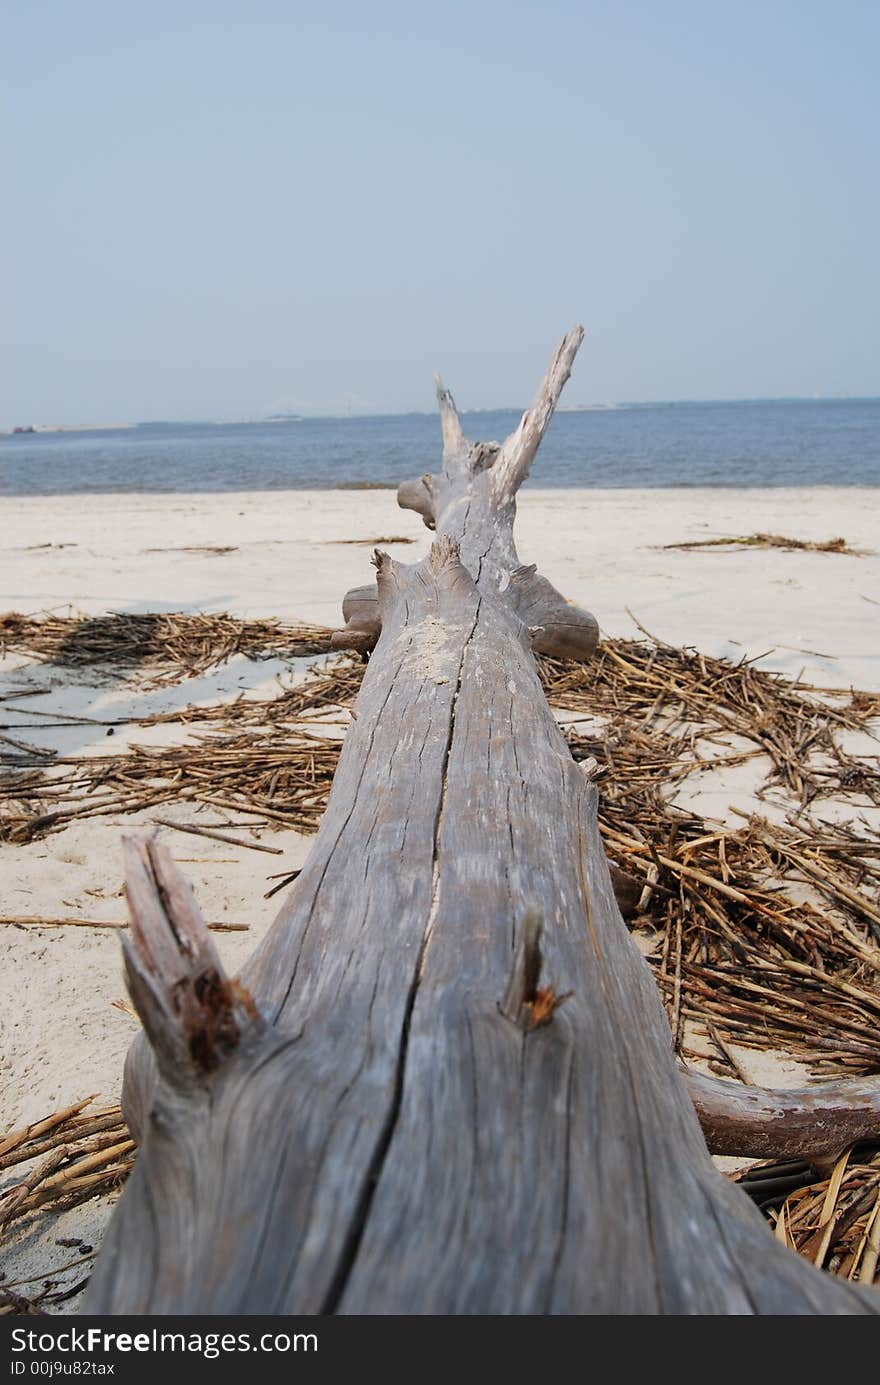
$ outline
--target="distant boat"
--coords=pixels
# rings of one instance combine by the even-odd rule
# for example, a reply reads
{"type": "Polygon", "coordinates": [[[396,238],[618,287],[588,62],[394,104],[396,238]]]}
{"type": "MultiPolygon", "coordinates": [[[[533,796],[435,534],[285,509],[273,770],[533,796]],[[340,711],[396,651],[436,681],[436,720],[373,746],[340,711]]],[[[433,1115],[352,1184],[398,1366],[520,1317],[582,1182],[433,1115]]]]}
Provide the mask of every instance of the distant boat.
{"type": "Polygon", "coordinates": [[[32,424],[27,426],[18,426],[13,428],[13,434],[34,434],[37,430],[32,424]]]}

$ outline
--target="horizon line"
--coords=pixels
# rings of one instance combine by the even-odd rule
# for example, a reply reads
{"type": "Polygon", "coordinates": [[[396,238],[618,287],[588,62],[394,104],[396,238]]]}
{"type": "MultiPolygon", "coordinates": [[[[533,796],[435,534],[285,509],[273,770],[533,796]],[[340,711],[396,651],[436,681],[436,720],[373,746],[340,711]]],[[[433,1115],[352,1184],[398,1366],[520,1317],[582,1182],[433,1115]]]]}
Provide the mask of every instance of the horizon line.
{"type": "MultiPolygon", "coordinates": [[[[218,426],[253,425],[290,421],[354,421],[381,418],[437,417],[437,409],[373,410],[359,413],[294,411],[264,414],[246,417],[213,418],[205,415],[104,422],[73,422],[0,425],[0,436],[32,436],[28,433],[15,434],[15,428],[33,428],[36,433],[66,431],[119,431],[142,427],[182,424],[218,426]]],[[[812,395],[772,395],[660,399],[623,399],[557,406],[555,413],[610,412],[624,409],[718,404],[725,405],[781,403],[861,403],[880,402],[880,394],[840,394],[812,395]]],[[[458,409],[461,416],[501,413],[523,414],[522,406],[505,405],[501,406],[476,406],[458,409]]]]}

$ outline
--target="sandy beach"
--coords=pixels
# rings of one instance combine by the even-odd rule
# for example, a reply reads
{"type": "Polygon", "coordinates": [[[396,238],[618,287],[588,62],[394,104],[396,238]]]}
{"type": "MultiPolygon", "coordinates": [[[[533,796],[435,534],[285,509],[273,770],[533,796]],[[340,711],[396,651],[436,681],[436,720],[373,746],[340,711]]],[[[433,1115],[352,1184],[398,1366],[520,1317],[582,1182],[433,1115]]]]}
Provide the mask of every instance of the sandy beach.
{"type": "MultiPolygon", "coordinates": [[[[842,534],[854,549],[878,546],[875,490],[824,487],[807,490],[544,490],[529,486],[519,496],[516,535],[522,562],[538,562],[543,573],[571,599],[593,610],[606,634],[636,633],[630,612],[661,638],[732,658],[767,654],[760,666],[830,684],[875,687],[880,676],[880,653],[869,637],[879,593],[877,560],[768,551],[664,551],[663,545],[764,531],[820,542],[842,534]]],[[[394,557],[413,561],[424,552],[430,537],[418,516],[398,508],[391,490],[343,491],[330,490],[206,495],[80,495],[3,500],[4,545],[1,608],[28,611],[73,605],[90,614],[113,610],[227,610],[235,614],[292,616],[336,626],[343,592],[369,579],[369,542],[380,537],[394,557]],[[197,551],[205,545],[232,550],[212,555],[197,551]],[[395,535],[415,541],[406,546],[386,542],[395,535]]]]}
{"type": "MultiPolygon", "coordinates": [[[[855,550],[879,548],[875,491],[855,489],[761,490],[550,491],[535,487],[521,494],[516,534],[522,562],[533,562],[566,596],[594,612],[605,635],[634,636],[640,624],[660,639],[827,686],[880,690],[880,557],[744,548],[670,549],[668,545],[762,531],[820,542],[842,535],[855,550]]],[[[416,561],[431,539],[418,517],[397,508],[392,490],[203,495],[105,495],[3,500],[0,612],[225,612],[248,617],[284,617],[337,626],[344,591],[370,580],[369,548],[377,542],[402,561],[416,561]]],[[[94,1092],[97,1106],[119,1098],[123,1058],[137,1023],[124,1008],[118,937],[108,928],[0,928],[0,1131],[21,1126],[94,1092]]],[[[36,698],[4,702],[4,734],[75,756],[106,752],[107,729],[82,723],[41,727],[32,706],[55,717],[123,718],[232,698],[244,690],[270,696],[277,680],[301,678],[311,660],[250,662],[241,657],[184,684],[146,690],[133,679],[94,670],[74,671],[8,654],[0,663],[0,696],[32,688],[36,698]]],[[[87,819],[29,845],[0,845],[3,915],[125,921],[119,838],[146,815],[87,819]]],[[[296,833],[240,830],[284,855],[262,854],[172,832],[165,836],[195,887],[206,919],[249,924],[247,932],[215,934],[225,964],[233,973],[261,939],[280,902],[263,898],[271,873],[303,864],[311,839],[296,833]]],[[[96,1246],[110,1209],[106,1198],[8,1233],[5,1266],[9,1281],[43,1275],[62,1262],[56,1238],[77,1236],[96,1246]]],[[[725,775],[708,776],[689,800],[718,822],[754,809],[762,765],[755,760],[725,775]]],[[[789,1086],[804,1079],[799,1064],[749,1051],[741,1058],[754,1080],[789,1086]]],[[[118,727],[113,744],[169,744],[187,734],[181,726],[118,727]]],[[[165,815],[185,822],[189,812],[175,804],[165,815]]],[[[879,826],[877,810],[864,806],[865,820],[879,826]]]]}

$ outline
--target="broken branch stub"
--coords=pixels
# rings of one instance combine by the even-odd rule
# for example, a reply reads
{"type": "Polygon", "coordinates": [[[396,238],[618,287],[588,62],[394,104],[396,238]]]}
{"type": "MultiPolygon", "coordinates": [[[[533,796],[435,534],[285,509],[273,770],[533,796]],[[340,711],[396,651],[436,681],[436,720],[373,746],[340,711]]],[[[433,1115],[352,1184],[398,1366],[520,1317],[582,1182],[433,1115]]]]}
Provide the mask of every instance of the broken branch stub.
{"type": "Polygon", "coordinates": [[[682,1065],[682,1073],[711,1152],[763,1159],[833,1159],[857,1142],[880,1141],[880,1079],[875,1077],[826,1081],[807,1088],[775,1090],[714,1078],[682,1065]]]}
{"type": "Polygon", "coordinates": [[[247,1030],[260,1026],[254,1000],[239,982],[227,978],[190,886],[154,833],[141,838],[126,837],[123,846],[126,869],[125,889],[131,920],[130,938],[122,938],[126,978],[132,1001],[141,1019],[161,1074],[173,1086],[182,1086],[206,1077],[238,1046],[247,1030]]]}
{"type": "Polygon", "coordinates": [[[567,1000],[571,993],[558,994],[552,985],[540,986],[543,963],[540,941],[543,928],[539,915],[529,913],[523,921],[520,940],[516,948],[510,979],[499,1005],[500,1012],[513,1023],[528,1032],[550,1022],[555,1010],[567,1000]]]}
{"type": "Polygon", "coordinates": [[[415,480],[402,482],[398,488],[397,499],[400,507],[410,509],[422,515],[425,526],[432,530],[436,527],[434,511],[433,478],[430,474],[426,474],[415,480]]]}

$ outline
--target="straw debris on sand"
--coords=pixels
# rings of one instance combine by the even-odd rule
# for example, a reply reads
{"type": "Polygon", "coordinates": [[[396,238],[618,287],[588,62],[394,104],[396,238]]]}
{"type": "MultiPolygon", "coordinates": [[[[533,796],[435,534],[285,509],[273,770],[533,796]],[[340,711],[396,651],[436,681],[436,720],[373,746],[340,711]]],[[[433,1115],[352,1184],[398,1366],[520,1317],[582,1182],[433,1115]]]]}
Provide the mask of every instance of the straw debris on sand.
{"type": "Polygon", "coordinates": [[[122,755],[53,758],[50,769],[29,769],[26,755],[16,756],[13,774],[0,775],[0,840],[23,843],[64,828],[71,820],[137,812],[184,800],[237,812],[248,811],[303,832],[315,832],[324,808],[338,757],[338,742],[273,727],[263,731],[252,729],[231,735],[203,734],[182,745],[157,747],[135,746],[122,755]]]}
{"type": "MultiPolygon", "coordinates": [[[[696,1020],[710,1036],[749,1047],[787,1049],[820,1073],[867,1073],[880,1067],[880,844],[859,818],[864,805],[880,803],[877,757],[851,757],[841,748],[839,732],[869,729],[880,708],[877,697],[852,691],[833,695],[755,669],[648,641],[607,641],[590,667],[578,673],[567,666],[541,669],[550,701],[604,718],[595,734],[571,736],[575,758],[595,757],[600,768],[600,825],[610,858],[644,884],[638,927],[654,933],[651,959],[679,1048],[684,1052],[684,1020],[696,1020]],[[714,823],[669,801],[671,792],[705,768],[732,766],[761,754],[772,767],[761,795],[774,784],[785,789],[797,805],[784,824],[753,815],[737,827],[714,823]],[[852,804],[852,820],[832,827],[808,815],[809,805],[831,797],[852,804]],[[731,733],[743,748],[730,751],[731,733]]],[[[724,1044],[716,1045],[721,1070],[738,1075],[724,1044]]]]}
{"type": "Polygon", "coordinates": [[[880,1148],[865,1144],[844,1152],[831,1169],[822,1173],[814,1167],[793,1161],[783,1165],[762,1162],[737,1177],[772,1222],[778,1238],[819,1267],[844,1278],[864,1284],[877,1283],[880,1254],[880,1148]],[[785,1187],[796,1186],[786,1194],[785,1187]]]}
{"type": "MultiPolygon", "coordinates": [[[[852,690],[830,691],[658,641],[647,636],[638,640],[608,639],[587,667],[538,659],[547,699],[559,710],[576,760],[595,759],[601,799],[600,824],[609,857],[632,878],[634,907],[630,922],[664,997],[677,1048],[685,1059],[699,1057],[727,1077],[743,1077],[734,1048],[783,1049],[822,1076],[868,1074],[880,1070],[880,847],[864,811],[880,803],[878,755],[847,750],[849,736],[873,736],[880,696],[852,690]],[[769,771],[761,789],[774,813],[718,823],[674,801],[707,770],[731,768],[757,759],[769,771]],[[838,821],[821,821],[822,805],[833,799],[838,821]]],[[[255,815],[268,825],[315,831],[327,799],[341,744],[328,722],[350,712],[364,672],[362,661],[335,655],[271,699],[251,697],[144,717],[141,724],[176,723],[185,728],[186,742],[160,748],[131,745],[122,754],[56,757],[9,736],[0,756],[0,840],[25,844],[83,817],[133,812],[181,801],[255,815]]],[[[191,677],[240,651],[253,658],[327,651],[330,633],[318,627],[217,616],[123,616],[91,620],[0,616],[3,648],[63,665],[112,664],[143,673],[146,683],[191,677]]],[[[869,1282],[876,1274],[880,1227],[880,1157],[869,1152],[834,1176],[791,1193],[777,1218],[779,1234],[825,1267],[869,1282]]],[[[74,1148],[74,1164],[36,1165],[37,1179],[12,1205],[7,1194],[0,1207],[15,1217],[51,1201],[49,1189],[77,1193],[92,1170],[61,1177],[82,1164],[74,1148]]],[[[36,1134],[18,1146],[51,1158],[65,1144],[73,1149],[85,1118],[74,1113],[56,1127],[72,1136],[48,1147],[36,1134]]],[[[93,1176],[121,1177],[131,1153],[120,1148],[93,1176]]]]}
{"type": "Polygon", "coordinates": [[[852,556],[868,556],[871,551],[851,548],[843,537],[838,537],[822,542],[806,541],[779,535],[759,532],[751,535],[742,536],[720,537],[661,545],[663,550],[688,550],[715,547],[725,547],[774,548],[791,551],[804,551],[841,554],[852,556]]]}
{"type": "MultiPolygon", "coordinates": [[[[8,1227],[20,1219],[39,1214],[55,1216],[89,1198],[118,1191],[133,1164],[135,1147],[117,1105],[94,1113],[86,1110],[94,1098],[88,1097],[38,1122],[0,1138],[0,1178],[4,1183],[11,1175],[13,1180],[0,1194],[0,1241],[8,1227]]],[[[0,1315],[45,1313],[56,1305],[79,1294],[88,1282],[90,1263],[97,1251],[79,1238],[57,1241],[63,1249],[58,1267],[51,1273],[11,1281],[0,1271],[0,1315]]]]}
{"type": "Polygon", "coordinates": [[[329,630],[302,622],[290,623],[274,620],[241,620],[225,614],[153,613],[121,613],[95,617],[47,613],[34,616],[10,612],[0,613],[0,657],[11,652],[64,667],[84,667],[105,664],[138,669],[148,683],[166,683],[193,677],[239,654],[252,658],[320,654],[329,648],[329,630]]]}
{"type": "MultiPolygon", "coordinates": [[[[634,927],[643,935],[680,1046],[688,1018],[725,1040],[765,1049],[781,1045],[822,1073],[867,1073],[880,1064],[880,846],[859,821],[860,804],[880,804],[877,757],[853,756],[842,749],[840,732],[867,731],[880,710],[880,697],[851,690],[837,694],[645,638],[607,640],[587,667],[540,658],[540,677],[551,704],[567,712],[590,714],[589,730],[568,731],[574,757],[596,759],[601,797],[600,823],[609,857],[640,886],[634,927]],[[752,816],[739,826],[722,826],[670,801],[686,781],[710,768],[728,768],[758,756],[768,757],[771,770],[763,790],[781,786],[797,805],[786,824],[752,816]],[[852,820],[832,827],[809,816],[810,805],[831,797],[852,803],[852,820]]],[[[121,754],[46,758],[16,747],[0,756],[0,839],[21,844],[62,829],[74,819],[139,812],[182,801],[258,816],[269,824],[314,832],[327,800],[339,753],[340,738],[321,734],[322,719],[352,707],[363,673],[363,662],[337,655],[270,700],[250,697],[143,718],[146,724],[177,722],[190,731],[186,742],[165,747],[132,746],[121,754]]],[[[189,617],[200,668],[244,643],[243,623],[226,617],[189,617]]],[[[248,648],[258,656],[293,638],[289,628],[263,621],[248,626],[248,648]]],[[[734,1069],[725,1047],[718,1046],[717,1061],[729,1074],[734,1069]]],[[[323,631],[311,630],[308,638],[326,647],[323,631]]],[[[174,651],[183,624],[167,633],[174,651]]]]}

